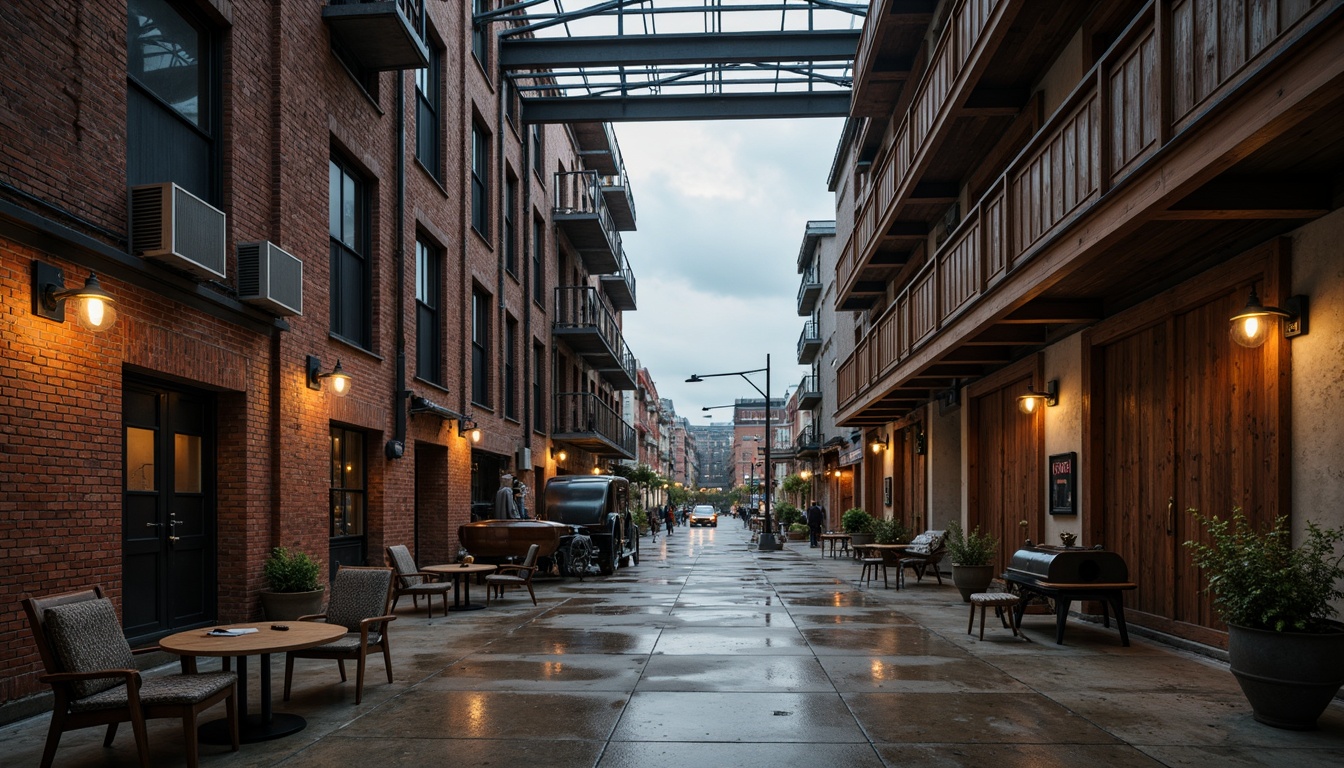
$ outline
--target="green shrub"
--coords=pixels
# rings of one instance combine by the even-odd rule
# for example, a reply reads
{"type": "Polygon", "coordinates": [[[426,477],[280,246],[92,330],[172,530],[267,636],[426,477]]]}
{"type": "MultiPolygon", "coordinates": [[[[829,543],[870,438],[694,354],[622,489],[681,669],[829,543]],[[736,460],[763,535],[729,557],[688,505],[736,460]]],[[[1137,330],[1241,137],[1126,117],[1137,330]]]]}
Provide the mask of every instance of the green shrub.
{"type": "Polygon", "coordinates": [[[264,565],[263,575],[272,592],[307,592],[319,589],[318,579],[321,567],[320,563],[302,551],[292,551],[282,546],[274,548],[264,565]]]}
{"type": "Polygon", "coordinates": [[[953,522],[948,526],[947,547],[951,561],[954,565],[969,566],[982,566],[990,564],[998,545],[998,539],[991,534],[981,532],[978,526],[969,533],[965,533],[959,522],[953,522]]]}
{"type": "Polygon", "coordinates": [[[902,521],[894,519],[878,518],[872,522],[871,530],[875,544],[895,544],[906,543],[909,539],[909,533],[902,521]]]}
{"type": "Polygon", "coordinates": [[[809,534],[809,529],[807,525],[800,523],[794,523],[789,525],[788,530],[790,534],[805,536],[809,534]]]}
{"type": "Polygon", "coordinates": [[[786,526],[790,526],[803,520],[803,514],[796,506],[788,502],[779,502],[774,505],[774,512],[776,520],[781,524],[786,526]]]}
{"type": "Polygon", "coordinates": [[[1190,510],[1207,531],[1210,543],[1187,541],[1183,544],[1191,550],[1193,563],[1208,577],[1204,591],[1214,596],[1214,606],[1224,622],[1243,627],[1280,632],[1287,631],[1319,632],[1327,630],[1329,618],[1337,612],[1330,602],[1344,597],[1337,585],[1344,576],[1344,554],[1336,554],[1336,547],[1344,538],[1344,528],[1323,529],[1313,522],[1308,522],[1306,540],[1298,547],[1293,549],[1286,516],[1277,517],[1272,527],[1257,532],[1237,507],[1230,521],[1217,517],[1205,518],[1195,510],[1190,510]]]}
{"type": "Polygon", "coordinates": [[[861,534],[870,533],[875,519],[862,508],[855,507],[845,511],[842,515],[841,524],[845,533],[854,534],[861,534]]]}

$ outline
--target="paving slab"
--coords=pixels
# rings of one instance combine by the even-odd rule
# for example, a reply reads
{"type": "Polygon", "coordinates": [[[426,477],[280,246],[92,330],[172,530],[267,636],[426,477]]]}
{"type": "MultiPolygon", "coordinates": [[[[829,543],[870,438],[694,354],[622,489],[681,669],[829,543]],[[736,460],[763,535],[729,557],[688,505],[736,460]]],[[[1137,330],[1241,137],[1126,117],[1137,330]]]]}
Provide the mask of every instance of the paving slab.
{"type": "MultiPolygon", "coordinates": [[[[1028,615],[1021,639],[990,619],[984,640],[965,632],[969,609],[954,588],[929,580],[902,590],[856,585],[859,565],[798,544],[770,554],[753,550],[746,530],[731,525],[677,533],[643,549],[641,563],[607,578],[537,578],[538,605],[514,591],[485,610],[433,616],[403,600],[390,631],[395,682],[387,684],[378,658],[371,661],[362,704],[354,705],[354,671],[344,683],[331,662],[299,661],[290,702],[280,701],[284,660],[276,657],[272,676],[276,710],[306,717],[307,729],[286,738],[243,746],[239,752],[205,744],[200,750],[202,768],[468,765],[638,768],[946,766],[1136,768],[1159,765],[1222,768],[1344,765],[1344,706],[1333,704],[1312,733],[1281,731],[1256,723],[1225,663],[1132,634],[1132,646],[1122,647],[1116,629],[1070,617],[1063,646],[1055,644],[1053,615],[1028,615]]],[[[122,727],[110,749],[102,747],[103,728],[65,734],[56,765],[83,768],[138,766],[130,728],[122,727]]],[[[3,766],[37,766],[43,746],[48,715],[0,727],[3,766]]],[[[180,722],[155,719],[148,728],[153,766],[185,766],[180,722]]],[[[259,664],[250,664],[252,707],[257,707],[259,664]]],[[[202,717],[207,722],[223,715],[218,706],[202,717]]],[[[170,665],[146,673],[155,676],[176,670],[170,665]]]]}

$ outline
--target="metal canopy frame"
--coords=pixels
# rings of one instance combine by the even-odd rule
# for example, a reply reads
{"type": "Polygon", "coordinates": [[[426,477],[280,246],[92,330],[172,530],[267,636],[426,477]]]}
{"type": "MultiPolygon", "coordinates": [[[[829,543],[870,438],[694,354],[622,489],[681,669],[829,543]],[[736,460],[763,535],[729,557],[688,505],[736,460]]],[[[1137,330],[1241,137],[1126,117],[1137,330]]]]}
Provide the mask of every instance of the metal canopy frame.
{"type": "Polygon", "coordinates": [[[853,65],[868,4],[834,0],[522,0],[473,17],[474,24],[491,26],[500,40],[499,66],[522,100],[521,119],[527,123],[847,116],[849,109],[853,65]]]}

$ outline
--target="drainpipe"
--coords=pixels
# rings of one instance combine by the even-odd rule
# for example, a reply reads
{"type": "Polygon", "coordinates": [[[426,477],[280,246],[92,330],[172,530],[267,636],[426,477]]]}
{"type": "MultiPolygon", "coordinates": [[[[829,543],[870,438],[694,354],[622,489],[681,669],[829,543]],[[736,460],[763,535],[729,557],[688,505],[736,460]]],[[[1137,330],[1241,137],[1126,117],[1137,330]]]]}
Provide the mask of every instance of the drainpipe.
{"type": "Polygon", "coordinates": [[[387,459],[399,459],[404,455],[407,426],[406,401],[407,395],[405,341],[405,291],[406,281],[405,230],[406,165],[405,114],[405,73],[398,70],[396,105],[397,156],[396,169],[397,180],[396,197],[396,286],[395,341],[396,347],[393,404],[393,438],[385,444],[385,455],[387,459]]]}

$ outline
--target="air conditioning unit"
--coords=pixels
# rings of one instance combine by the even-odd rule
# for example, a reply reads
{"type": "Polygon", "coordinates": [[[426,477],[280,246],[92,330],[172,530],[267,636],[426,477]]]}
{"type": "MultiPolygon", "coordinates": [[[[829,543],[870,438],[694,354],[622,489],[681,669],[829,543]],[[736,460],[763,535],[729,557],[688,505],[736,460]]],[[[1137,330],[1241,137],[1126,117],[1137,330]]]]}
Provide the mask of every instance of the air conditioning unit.
{"type": "Polygon", "coordinates": [[[528,447],[520,447],[517,451],[516,459],[517,469],[520,472],[525,471],[531,467],[531,449],[528,447]]]}
{"type": "Polygon", "coordinates": [[[131,187],[131,237],[133,254],[157,260],[204,280],[215,279],[223,280],[226,276],[226,214],[174,184],[164,183],[131,187]]]}
{"type": "Polygon", "coordinates": [[[303,281],[303,262],[269,241],[238,244],[238,273],[237,284],[240,300],[256,305],[280,316],[302,315],[303,281]]]}

